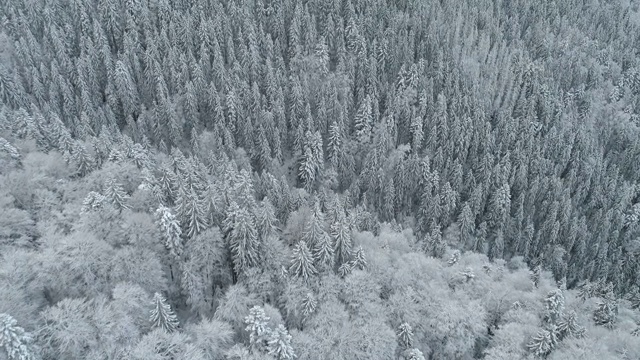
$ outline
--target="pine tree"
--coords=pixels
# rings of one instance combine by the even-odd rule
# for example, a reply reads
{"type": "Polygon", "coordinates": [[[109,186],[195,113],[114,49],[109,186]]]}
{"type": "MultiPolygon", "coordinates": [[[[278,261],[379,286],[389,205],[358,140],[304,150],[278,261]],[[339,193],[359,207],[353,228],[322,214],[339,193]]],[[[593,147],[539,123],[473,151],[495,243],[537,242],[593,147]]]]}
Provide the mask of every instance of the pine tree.
{"type": "Polygon", "coordinates": [[[617,321],[618,309],[618,303],[613,294],[608,294],[603,300],[599,302],[597,307],[593,315],[594,320],[596,324],[610,328],[614,328],[613,327],[617,321]]]}
{"type": "Polygon", "coordinates": [[[0,138],[0,150],[7,153],[10,157],[10,158],[18,163],[20,163],[21,159],[22,158],[20,153],[17,148],[10,143],[5,139],[1,137],[0,138]]]}
{"type": "Polygon", "coordinates": [[[563,313],[564,305],[564,295],[560,289],[556,289],[549,292],[544,301],[546,311],[545,318],[548,322],[552,324],[556,324],[560,320],[563,313]]]}
{"type": "Polygon", "coordinates": [[[329,163],[336,168],[338,168],[340,160],[342,148],[342,133],[339,124],[335,121],[329,126],[329,134],[327,150],[327,155],[329,163]]]}
{"type": "Polygon", "coordinates": [[[346,262],[342,264],[341,264],[338,269],[338,275],[343,278],[352,273],[353,268],[351,262],[346,262]]]}
{"type": "Polygon", "coordinates": [[[294,275],[301,277],[306,281],[311,276],[315,275],[317,272],[315,267],[313,263],[314,261],[313,256],[306,243],[304,240],[300,240],[294,247],[292,255],[291,264],[289,268],[289,272],[294,275]]]}
{"type": "Polygon", "coordinates": [[[171,307],[166,300],[160,293],[156,292],[153,299],[152,304],[153,307],[150,313],[150,321],[154,327],[160,328],[167,332],[171,332],[175,331],[179,324],[178,320],[171,307]]]}
{"type": "Polygon", "coordinates": [[[104,196],[114,205],[114,207],[121,212],[121,211],[129,208],[126,202],[129,197],[124,190],[121,184],[117,183],[112,177],[105,182],[104,196]]]}
{"type": "Polygon", "coordinates": [[[244,321],[247,326],[246,326],[245,330],[249,332],[250,340],[250,349],[253,351],[259,351],[261,352],[267,350],[268,340],[270,336],[271,330],[268,326],[268,322],[270,319],[265,313],[264,309],[259,306],[255,306],[250,309],[250,314],[246,317],[244,321]]]}
{"type": "Polygon", "coordinates": [[[305,295],[305,296],[302,302],[302,309],[303,315],[306,319],[307,318],[313,314],[316,310],[317,306],[317,302],[314,296],[311,292],[310,292],[305,295]]]}
{"type": "Polygon", "coordinates": [[[176,189],[175,191],[177,180],[175,175],[167,166],[163,166],[161,170],[161,175],[159,181],[165,201],[169,204],[173,204],[175,200],[176,194],[176,189]]]}
{"type": "Polygon", "coordinates": [[[315,132],[307,131],[305,135],[300,162],[298,175],[306,189],[311,189],[315,181],[319,178],[321,169],[323,168],[324,158],[322,147],[322,138],[319,132],[315,132]]]}
{"type": "Polygon", "coordinates": [[[472,232],[475,227],[475,217],[472,212],[470,206],[468,202],[466,202],[463,207],[461,212],[458,218],[458,223],[460,231],[460,241],[462,246],[467,246],[468,241],[472,232]]]}
{"type": "Polygon", "coordinates": [[[178,192],[177,203],[177,212],[183,225],[185,235],[191,239],[204,230],[208,225],[203,202],[193,188],[192,186],[188,192],[182,189],[178,192]]]}
{"type": "Polygon", "coordinates": [[[165,241],[165,246],[173,256],[179,256],[182,252],[182,242],[181,238],[182,232],[178,221],[169,208],[161,204],[155,212],[156,222],[163,234],[165,241]]]}
{"type": "Polygon", "coordinates": [[[352,269],[358,269],[363,270],[366,268],[367,264],[363,248],[360,245],[356,251],[351,262],[351,265],[352,269]]]}
{"type": "Polygon", "coordinates": [[[106,197],[99,193],[94,191],[90,191],[83,201],[83,205],[81,209],[81,213],[86,213],[98,209],[102,208],[106,199],[106,197]]]}
{"type": "Polygon", "coordinates": [[[544,357],[551,353],[557,344],[558,340],[556,334],[557,334],[555,326],[551,325],[548,329],[542,329],[533,337],[532,341],[527,344],[528,349],[536,356],[544,357]]]}
{"type": "Polygon", "coordinates": [[[412,348],[414,336],[413,329],[409,323],[403,322],[399,327],[396,333],[398,340],[399,345],[404,349],[412,348]]]}
{"type": "Polygon", "coordinates": [[[227,210],[227,216],[224,221],[223,226],[223,231],[229,247],[231,251],[231,255],[234,266],[234,272],[236,276],[249,267],[257,265],[259,258],[259,250],[258,234],[252,214],[247,210],[238,206],[236,202],[232,202],[227,210]]]}
{"type": "Polygon", "coordinates": [[[540,265],[537,265],[533,270],[531,273],[530,277],[533,283],[535,288],[538,288],[541,278],[542,273],[542,269],[540,265]]]}
{"type": "Polygon", "coordinates": [[[23,328],[17,325],[17,321],[11,316],[7,314],[0,314],[0,348],[4,348],[9,360],[33,360],[37,359],[37,355],[33,346],[33,339],[30,333],[26,332],[23,328]]]}
{"type": "Polygon", "coordinates": [[[583,337],[585,332],[585,328],[581,326],[577,323],[577,315],[575,311],[571,311],[571,312],[562,317],[558,322],[557,328],[559,335],[560,339],[567,337],[572,337],[579,338],[583,337]]]}
{"type": "Polygon", "coordinates": [[[260,204],[257,210],[256,217],[256,224],[260,235],[264,240],[268,237],[277,233],[278,229],[278,220],[275,214],[275,210],[271,202],[268,198],[265,198],[260,204]]]}
{"type": "Polygon", "coordinates": [[[279,324],[277,328],[269,333],[268,339],[267,341],[268,345],[267,346],[268,354],[275,356],[279,360],[289,360],[294,359],[296,355],[291,345],[291,336],[288,332],[284,325],[279,324]]]}
{"type": "Polygon", "coordinates": [[[459,250],[455,250],[447,262],[448,265],[451,266],[455,265],[459,260],[461,254],[459,250]]]}
{"type": "Polygon", "coordinates": [[[425,358],[422,352],[418,349],[409,349],[405,351],[403,356],[405,360],[425,360],[425,358]]]}
{"type": "Polygon", "coordinates": [[[316,248],[323,239],[329,236],[326,232],[324,228],[325,225],[324,220],[324,215],[320,208],[319,200],[316,197],[314,204],[312,212],[311,217],[306,223],[305,229],[303,233],[302,239],[312,248],[316,248]]]}
{"type": "Polygon", "coordinates": [[[85,146],[79,143],[76,143],[72,154],[72,158],[77,168],[77,172],[80,176],[84,176],[88,174],[93,168],[93,162],[85,146]]]}
{"type": "Polygon", "coordinates": [[[339,217],[335,223],[331,227],[331,235],[334,239],[334,252],[336,256],[337,263],[341,265],[349,260],[352,245],[351,238],[350,227],[348,222],[343,213],[340,213],[339,217]]]}

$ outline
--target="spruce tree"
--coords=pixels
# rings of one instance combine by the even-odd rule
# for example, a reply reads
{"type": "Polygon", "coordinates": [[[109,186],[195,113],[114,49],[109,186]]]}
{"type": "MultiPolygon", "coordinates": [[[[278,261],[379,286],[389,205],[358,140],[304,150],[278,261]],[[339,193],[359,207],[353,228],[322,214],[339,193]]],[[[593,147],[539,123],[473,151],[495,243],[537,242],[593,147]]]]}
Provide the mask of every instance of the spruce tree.
{"type": "Polygon", "coordinates": [[[309,277],[314,275],[317,273],[316,269],[314,265],[314,261],[313,256],[306,243],[304,240],[300,240],[294,247],[292,255],[291,264],[289,268],[289,272],[293,275],[301,277],[306,281],[309,277]]]}
{"type": "Polygon", "coordinates": [[[581,326],[577,323],[577,315],[575,311],[572,311],[562,317],[558,322],[557,328],[559,335],[560,339],[567,337],[574,337],[579,338],[583,337],[585,332],[585,328],[581,326]]]}
{"type": "Polygon", "coordinates": [[[413,343],[414,335],[412,326],[409,323],[405,322],[398,327],[398,329],[396,333],[398,340],[399,345],[404,349],[408,349],[408,348],[412,347],[413,343]]]}
{"type": "Polygon", "coordinates": [[[81,213],[85,213],[102,208],[106,200],[106,197],[99,193],[94,191],[90,191],[84,199],[82,204],[81,213]]]}
{"type": "Polygon", "coordinates": [[[367,264],[367,263],[363,248],[360,245],[356,251],[351,262],[351,267],[354,269],[364,270],[366,268],[367,264]]]}
{"type": "Polygon", "coordinates": [[[268,341],[272,330],[268,326],[268,322],[270,319],[265,313],[264,309],[260,306],[255,306],[250,309],[249,315],[245,317],[244,323],[247,325],[244,331],[248,331],[250,337],[249,341],[250,349],[253,351],[257,351],[262,352],[267,350],[268,341]]]}
{"type": "Polygon", "coordinates": [[[77,172],[80,176],[84,176],[88,174],[93,168],[93,161],[90,156],[85,146],[77,142],[72,153],[72,158],[76,166],[77,172]]]}
{"type": "Polygon", "coordinates": [[[190,191],[182,190],[178,192],[177,203],[177,212],[182,224],[183,224],[184,234],[191,239],[204,230],[208,225],[203,202],[193,188],[194,187],[190,187],[190,191]]]}
{"type": "Polygon", "coordinates": [[[181,240],[182,231],[178,221],[169,208],[161,204],[155,212],[156,222],[162,232],[165,242],[165,246],[173,256],[179,256],[182,252],[182,238],[181,240]]]}
{"type": "Polygon", "coordinates": [[[349,223],[345,217],[344,213],[340,213],[338,218],[331,227],[331,235],[334,239],[334,252],[336,257],[336,261],[338,265],[340,265],[349,261],[352,245],[351,235],[349,223]]]}
{"type": "Polygon", "coordinates": [[[167,332],[171,332],[175,331],[179,324],[178,320],[171,307],[166,300],[160,293],[156,292],[153,299],[152,304],[152,309],[150,313],[150,321],[154,327],[160,328],[167,332]]]}
{"type": "Polygon", "coordinates": [[[226,240],[231,251],[231,256],[236,277],[243,271],[248,268],[258,264],[259,256],[259,250],[258,233],[255,224],[253,215],[248,210],[239,207],[237,203],[232,202],[227,210],[227,216],[224,221],[223,226],[223,230],[226,240]]]}
{"type": "Polygon", "coordinates": [[[557,330],[552,324],[549,328],[543,329],[539,331],[527,345],[527,347],[533,354],[537,356],[544,357],[551,353],[551,352],[556,346],[558,341],[557,336],[557,330]]]}
{"type": "Polygon", "coordinates": [[[560,289],[557,289],[550,291],[546,297],[544,302],[546,310],[545,318],[548,322],[552,324],[556,324],[560,320],[563,313],[564,305],[564,295],[560,289]]]}
{"type": "Polygon", "coordinates": [[[618,304],[613,294],[610,293],[603,299],[599,302],[595,311],[594,310],[593,318],[596,324],[610,328],[614,328],[613,327],[617,321],[618,309],[618,304]]]}
{"type": "Polygon", "coordinates": [[[17,325],[17,321],[11,316],[7,314],[0,314],[0,348],[4,348],[9,360],[37,360],[37,354],[33,344],[33,339],[30,333],[26,332],[23,328],[17,325]]]}
{"type": "Polygon", "coordinates": [[[279,360],[290,360],[295,359],[296,355],[291,345],[291,336],[288,332],[284,325],[279,324],[276,329],[270,332],[268,338],[267,342],[267,346],[268,354],[275,356],[279,360]]]}
{"type": "Polygon", "coordinates": [[[117,183],[114,178],[109,178],[105,184],[104,195],[114,206],[120,212],[125,209],[128,209],[127,200],[129,197],[124,190],[121,184],[117,183]]]}
{"type": "Polygon", "coordinates": [[[317,305],[317,301],[314,296],[311,292],[310,292],[305,295],[305,296],[302,302],[303,314],[304,317],[307,318],[312,315],[316,311],[317,305]]]}

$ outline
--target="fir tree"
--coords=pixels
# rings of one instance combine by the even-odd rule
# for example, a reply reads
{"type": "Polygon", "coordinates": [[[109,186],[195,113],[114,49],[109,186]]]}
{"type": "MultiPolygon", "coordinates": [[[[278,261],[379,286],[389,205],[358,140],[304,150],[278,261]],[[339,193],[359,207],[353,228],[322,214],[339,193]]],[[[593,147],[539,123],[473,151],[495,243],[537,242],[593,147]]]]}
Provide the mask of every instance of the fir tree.
{"type": "Polygon", "coordinates": [[[165,246],[173,256],[179,256],[182,252],[182,241],[181,239],[182,231],[176,218],[171,212],[171,210],[163,205],[160,205],[158,209],[155,212],[156,222],[163,234],[165,242],[165,246]]]}
{"type": "Polygon", "coordinates": [[[618,309],[618,305],[617,301],[612,294],[608,294],[603,300],[599,302],[595,311],[594,312],[593,317],[596,324],[610,328],[614,328],[613,327],[617,321],[618,309]]]}
{"type": "Polygon", "coordinates": [[[269,354],[275,356],[279,360],[289,360],[294,359],[296,355],[291,345],[291,336],[288,332],[284,325],[279,324],[277,328],[269,333],[267,344],[267,349],[269,354]]]}
{"type": "Polygon", "coordinates": [[[352,269],[356,269],[363,270],[367,267],[367,263],[363,248],[360,245],[356,251],[351,262],[351,265],[352,269]]]}
{"type": "Polygon", "coordinates": [[[275,210],[271,202],[268,198],[265,198],[260,204],[257,210],[256,217],[256,224],[260,235],[264,240],[268,237],[277,233],[278,229],[278,220],[275,214],[275,210]]]}
{"type": "Polygon", "coordinates": [[[559,320],[557,328],[560,338],[571,337],[579,338],[583,337],[585,332],[585,328],[581,326],[577,323],[577,315],[575,311],[571,311],[559,320]]]}
{"type": "Polygon", "coordinates": [[[313,263],[314,261],[313,256],[306,243],[304,240],[300,240],[294,247],[292,255],[291,264],[289,268],[289,272],[294,275],[301,277],[306,281],[311,276],[315,275],[317,271],[313,263]]]}
{"type": "Polygon", "coordinates": [[[334,239],[334,252],[336,256],[337,264],[341,265],[349,260],[352,245],[351,238],[350,227],[348,222],[343,213],[341,213],[336,221],[331,227],[331,235],[334,239]]]}
{"type": "Polygon", "coordinates": [[[167,332],[174,332],[179,325],[178,319],[164,297],[160,293],[156,292],[153,299],[152,304],[153,307],[150,313],[150,321],[154,327],[160,328],[167,332]]]}
{"type": "Polygon", "coordinates": [[[317,302],[314,296],[311,292],[310,292],[305,295],[305,296],[302,302],[303,314],[304,317],[306,318],[310,317],[313,313],[315,313],[317,305],[317,302]]]}
{"type": "Polygon", "coordinates": [[[121,212],[122,210],[130,208],[129,207],[126,202],[129,197],[124,190],[121,184],[117,183],[114,178],[110,178],[105,184],[104,194],[105,198],[111,202],[117,210],[121,212]]]}
{"type": "Polygon", "coordinates": [[[530,277],[532,281],[535,288],[538,288],[538,286],[540,282],[542,273],[542,269],[540,265],[537,265],[533,270],[531,273],[530,277]]]}
{"type": "Polygon", "coordinates": [[[533,354],[537,356],[544,357],[551,353],[557,344],[558,340],[555,326],[551,325],[549,328],[540,330],[527,345],[527,347],[533,354]]]}
{"type": "Polygon", "coordinates": [[[249,315],[245,317],[244,321],[246,325],[245,331],[249,332],[250,340],[249,338],[250,349],[253,351],[257,351],[261,352],[267,350],[268,341],[272,330],[268,326],[268,322],[270,319],[265,313],[264,309],[259,306],[255,306],[250,309],[249,315]]]}
{"type": "Polygon", "coordinates": [[[72,158],[76,166],[77,172],[80,176],[84,176],[88,174],[93,168],[93,161],[88,153],[86,148],[83,144],[77,143],[74,148],[72,155],[72,158]]]}
{"type": "Polygon", "coordinates": [[[398,329],[396,333],[398,340],[399,345],[404,349],[412,348],[414,336],[413,329],[409,323],[405,322],[398,327],[398,329]]]}
{"type": "Polygon", "coordinates": [[[422,352],[418,349],[407,349],[404,353],[403,355],[405,360],[425,360],[425,358],[422,352]]]}
{"type": "Polygon", "coordinates": [[[194,237],[205,229],[208,225],[203,202],[192,187],[189,192],[183,191],[182,190],[178,192],[177,203],[177,212],[185,230],[184,233],[190,239],[194,237]]]}
{"type": "Polygon", "coordinates": [[[339,266],[338,271],[339,276],[344,278],[345,277],[351,273],[353,269],[352,267],[352,263],[350,262],[345,262],[339,266]]]}
{"type": "Polygon", "coordinates": [[[227,216],[224,221],[223,226],[223,231],[229,247],[231,251],[231,255],[234,267],[234,272],[236,276],[249,267],[257,265],[259,258],[259,250],[258,234],[252,214],[247,210],[238,206],[236,202],[232,202],[227,210],[227,216]]]}
{"type": "Polygon", "coordinates": [[[102,208],[106,200],[106,197],[99,193],[94,191],[90,191],[84,199],[82,204],[81,213],[85,213],[102,208]]]}
{"type": "Polygon", "coordinates": [[[35,349],[33,346],[33,337],[21,327],[17,326],[17,322],[14,318],[7,314],[0,314],[0,348],[4,348],[9,360],[37,360],[37,355],[35,349]]]}
{"type": "Polygon", "coordinates": [[[447,262],[448,265],[451,266],[455,265],[459,261],[460,257],[461,254],[459,250],[455,250],[447,262]]]}
{"type": "Polygon", "coordinates": [[[545,318],[548,322],[552,324],[556,324],[561,318],[563,312],[564,306],[564,295],[560,289],[556,289],[549,292],[544,301],[545,306],[546,310],[545,318]]]}

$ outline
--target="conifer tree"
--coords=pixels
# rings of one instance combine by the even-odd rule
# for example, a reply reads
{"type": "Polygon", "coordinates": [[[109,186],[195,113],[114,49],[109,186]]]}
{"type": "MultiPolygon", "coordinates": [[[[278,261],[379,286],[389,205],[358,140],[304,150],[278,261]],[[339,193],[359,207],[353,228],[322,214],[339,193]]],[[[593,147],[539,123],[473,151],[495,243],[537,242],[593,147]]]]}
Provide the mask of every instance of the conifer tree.
{"type": "Polygon", "coordinates": [[[425,360],[424,354],[418,349],[413,348],[415,349],[409,349],[405,351],[403,356],[405,360],[425,360]]]}
{"type": "Polygon", "coordinates": [[[93,162],[85,146],[77,142],[72,153],[72,158],[75,164],[77,169],[77,173],[81,176],[85,176],[92,170],[93,166],[93,162]]]}
{"type": "Polygon", "coordinates": [[[33,344],[33,339],[30,333],[26,332],[23,328],[17,325],[17,321],[11,316],[7,314],[0,314],[0,349],[4,348],[9,360],[37,360],[37,354],[33,344]]]}
{"type": "Polygon", "coordinates": [[[352,269],[356,269],[363,270],[367,267],[367,263],[363,248],[360,245],[356,251],[351,262],[351,265],[352,269]]]}
{"type": "Polygon", "coordinates": [[[349,261],[349,258],[352,246],[350,227],[348,222],[343,213],[340,213],[339,218],[332,224],[331,229],[331,235],[334,239],[335,248],[334,252],[336,256],[337,264],[340,265],[349,261]]]}
{"type": "Polygon", "coordinates": [[[313,256],[306,243],[304,240],[300,240],[294,247],[292,255],[291,264],[289,268],[289,272],[293,275],[301,277],[306,281],[311,276],[315,275],[317,271],[313,263],[314,261],[313,256]]]}
{"type": "Polygon", "coordinates": [[[585,332],[585,328],[579,325],[577,321],[577,315],[575,311],[572,311],[562,317],[558,322],[557,328],[560,339],[567,337],[574,337],[579,338],[583,337],[585,332]]]}
{"type": "Polygon", "coordinates": [[[279,360],[291,360],[297,357],[291,345],[291,336],[288,332],[284,325],[279,324],[276,329],[270,332],[267,341],[268,345],[267,346],[268,354],[275,356],[279,360]]]}
{"type": "Polygon", "coordinates": [[[311,292],[310,292],[305,295],[305,296],[302,302],[302,308],[303,316],[306,318],[310,317],[313,313],[315,313],[317,306],[317,301],[314,296],[311,292]]]}
{"type": "Polygon", "coordinates": [[[326,232],[324,228],[324,215],[320,208],[319,200],[316,197],[312,211],[311,217],[306,223],[305,229],[303,233],[302,239],[312,248],[316,248],[320,243],[325,238],[329,236],[326,232]]]}
{"type": "Polygon", "coordinates": [[[121,184],[117,183],[112,177],[106,181],[105,185],[104,194],[105,198],[111,202],[117,210],[121,212],[122,210],[130,208],[127,204],[127,200],[129,197],[124,190],[121,184]]]}
{"type": "Polygon", "coordinates": [[[234,267],[234,273],[237,277],[243,271],[249,267],[257,265],[259,258],[259,250],[258,234],[252,214],[247,210],[238,206],[236,202],[232,202],[227,210],[227,216],[224,221],[223,226],[223,231],[229,247],[231,251],[231,256],[234,267]]]}
{"type": "Polygon", "coordinates": [[[182,232],[178,221],[169,208],[161,204],[155,212],[156,222],[163,234],[165,242],[165,246],[173,256],[179,256],[182,252],[182,240],[181,238],[182,232]]]}
{"type": "Polygon", "coordinates": [[[260,235],[262,239],[266,239],[268,237],[277,233],[278,229],[278,220],[275,214],[275,210],[271,202],[268,198],[265,198],[260,204],[257,210],[256,217],[256,224],[260,235]]]}
{"type": "Polygon", "coordinates": [[[106,199],[106,197],[99,193],[92,190],[85,198],[82,205],[81,213],[87,213],[87,212],[102,208],[106,199]]]}
{"type": "Polygon", "coordinates": [[[596,324],[610,328],[614,328],[613,327],[617,321],[618,309],[618,305],[617,301],[611,293],[606,295],[604,299],[598,303],[597,307],[593,314],[593,318],[596,324]]]}
{"type": "Polygon", "coordinates": [[[244,329],[249,332],[250,339],[249,340],[250,350],[255,351],[262,352],[267,350],[268,341],[272,330],[268,326],[268,322],[270,319],[265,313],[264,309],[260,306],[255,306],[250,309],[249,315],[245,317],[244,323],[248,326],[244,329]]]}
{"type": "Polygon", "coordinates": [[[338,275],[343,278],[350,274],[351,274],[352,270],[353,270],[351,262],[345,262],[338,267],[338,275]]]}
{"type": "Polygon", "coordinates": [[[208,225],[203,202],[193,188],[191,186],[190,191],[182,190],[182,189],[178,192],[177,203],[177,211],[183,225],[185,235],[191,239],[204,230],[208,225]]]}
{"type": "Polygon", "coordinates": [[[558,342],[556,329],[554,325],[550,325],[549,328],[540,330],[527,345],[528,349],[536,356],[544,357],[551,353],[552,350],[554,349],[558,342]]]}
{"type": "Polygon", "coordinates": [[[171,307],[166,300],[160,293],[156,292],[153,299],[152,304],[153,307],[150,313],[150,321],[154,327],[160,328],[167,332],[171,332],[175,331],[179,324],[178,320],[171,307]]]}
{"type": "Polygon", "coordinates": [[[404,349],[412,348],[414,336],[413,329],[409,323],[405,322],[399,326],[396,334],[397,336],[399,345],[404,349]]]}
{"type": "Polygon", "coordinates": [[[556,289],[549,292],[544,301],[545,306],[546,310],[545,318],[548,322],[552,324],[556,324],[560,320],[563,313],[564,305],[564,295],[560,289],[556,289]]]}
{"type": "Polygon", "coordinates": [[[459,250],[455,250],[447,262],[448,265],[451,266],[455,265],[459,260],[461,254],[459,250]]]}

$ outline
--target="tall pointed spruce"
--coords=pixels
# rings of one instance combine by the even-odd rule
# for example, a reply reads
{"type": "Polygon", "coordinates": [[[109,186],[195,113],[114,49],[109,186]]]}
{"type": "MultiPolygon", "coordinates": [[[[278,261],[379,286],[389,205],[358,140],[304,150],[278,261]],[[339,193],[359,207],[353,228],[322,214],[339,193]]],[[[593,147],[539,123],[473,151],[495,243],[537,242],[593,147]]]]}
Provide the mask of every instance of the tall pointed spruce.
{"type": "Polygon", "coordinates": [[[179,323],[177,318],[170,306],[165,299],[160,293],[156,292],[153,299],[152,304],[153,307],[151,311],[150,317],[150,321],[154,327],[160,328],[168,332],[173,332],[178,327],[179,323]]]}

